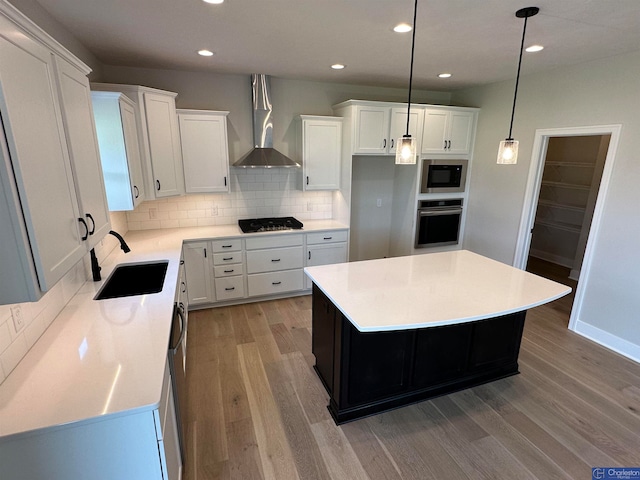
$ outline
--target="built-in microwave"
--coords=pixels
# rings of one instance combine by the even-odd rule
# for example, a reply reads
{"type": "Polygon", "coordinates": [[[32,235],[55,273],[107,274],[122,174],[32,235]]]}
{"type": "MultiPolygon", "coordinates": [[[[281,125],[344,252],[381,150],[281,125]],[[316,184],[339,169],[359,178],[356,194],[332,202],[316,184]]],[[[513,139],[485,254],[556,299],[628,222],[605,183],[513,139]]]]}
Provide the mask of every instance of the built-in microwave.
{"type": "Polygon", "coordinates": [[[444,160],[426,159],[422,159],[422,171],[420,193],[427,193],[464,192],[465,188],[468,161],[460,159],[448,159],[444,160]]]}

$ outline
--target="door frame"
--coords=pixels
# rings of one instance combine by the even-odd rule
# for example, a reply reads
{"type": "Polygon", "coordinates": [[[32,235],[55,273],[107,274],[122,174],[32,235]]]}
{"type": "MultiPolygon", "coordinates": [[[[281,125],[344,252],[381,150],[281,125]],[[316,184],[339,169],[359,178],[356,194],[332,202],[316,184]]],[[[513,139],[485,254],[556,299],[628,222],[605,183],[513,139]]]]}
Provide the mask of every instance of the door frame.
{"type": "Polygon", "coordinates": [[[611,178],[622,126],[621,124],[541,129],[536,129],[529,172],[524,198],[523,207],[514,256],[513,266],[525,270],[531,243],[532,231],[536,212],[549,138],[567,136],[611,135],[589,233],[568,328],[574,331],[579,318],[592,260],[594,240],[598,233],[611,178]]]}

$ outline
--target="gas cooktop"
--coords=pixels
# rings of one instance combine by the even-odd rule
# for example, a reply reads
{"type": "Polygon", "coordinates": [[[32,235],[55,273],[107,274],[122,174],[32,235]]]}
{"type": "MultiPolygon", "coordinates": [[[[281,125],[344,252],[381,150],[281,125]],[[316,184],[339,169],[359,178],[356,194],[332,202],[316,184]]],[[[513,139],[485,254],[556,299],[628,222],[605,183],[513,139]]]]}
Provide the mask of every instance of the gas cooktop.
{"type": "Polygon", "coordinates": [[[243,233],[247,233],[282,230],[298,229],[302,229],[303,223],[292,217],[274,217],[272,218],[246,219],[238,220],[238,224],[243,233]]]}

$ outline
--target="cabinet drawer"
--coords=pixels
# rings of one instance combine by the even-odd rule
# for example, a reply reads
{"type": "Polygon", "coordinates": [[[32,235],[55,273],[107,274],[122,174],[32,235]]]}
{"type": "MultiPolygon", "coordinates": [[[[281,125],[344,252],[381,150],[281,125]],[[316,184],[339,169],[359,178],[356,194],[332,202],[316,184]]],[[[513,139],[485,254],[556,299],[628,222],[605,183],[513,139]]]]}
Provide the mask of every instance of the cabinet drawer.
{"type": "Polygon", "coordinates": [[[345,230],[340,230],[338,231],[330,231],[324,232],[308,233],[306,237],[307,245],[337,242],[346,242],[347,240],[348,232],[345,230]]]}
{"type": "Polygon", "coordinates": [[[251,238],[247,238],[245,241],[246,249],[250,250],[279,247],[285,247],[302,245],[302,234],[285,234],[287,235],[267,236],[263,236],[251,238]]]}
{"type": "Polygon", "coordinates": [[[303,289],[303,274],[301,269],[295,269],[286,271],[256,274],[248,276],[248,288],[249,296],[254,296],[267,295],[299,290],[303,289]]]}
{"type": "Polygon", "coordinates": [[[220,301],[237,298],[240,298],[244,296],[244,287],[243,276],[233,276],[235,277],[219,278],[215,279],[216,300],[220,301]]]}
{"type": "Polygon", "coordinates": [[[214,253],[236,251],[240,251],[242,248],[241,239],[237,238],[233,239],[223,240],[218,240],[212,241],[212,249],[214,253]]]}
{"type": "Polygon", "coordinates": [[[295,246],[297,247],[278,248],[263,250],[247,251],[247,273],[251,274],[256,273],[267,272],[300,268],[303,266],[303,253],[302,246],[295,246]]]}
{"type": "Polygon", "coordinates": [[[213,265],[222,265],[238,263],[242,263],[242,252],[231,252],[227,253],[213,253],[213,265]]]}
{"type": "Polygon", "coordinates": [[[240,263],[240,264],[221,265],[214,267],[214,274],[215,278],[218,278],[231,276],[242,275],[244,270],[244,265],[240,263]]]}

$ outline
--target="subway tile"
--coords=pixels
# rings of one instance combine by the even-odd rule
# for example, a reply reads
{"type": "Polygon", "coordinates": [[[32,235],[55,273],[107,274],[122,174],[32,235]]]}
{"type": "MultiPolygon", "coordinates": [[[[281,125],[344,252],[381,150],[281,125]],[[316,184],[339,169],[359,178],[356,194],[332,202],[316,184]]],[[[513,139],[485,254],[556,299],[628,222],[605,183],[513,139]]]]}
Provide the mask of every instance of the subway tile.
{"type": "Polygon", "coordinates": [[[197,226],[210,226],[215,225],[215,218],[211,217],[207,218],[197,218],[197,226]]]}
{"type": "Polygon", "coordinates": [[[180,227],[179,220],[177,219],[169,219],[167,220],[161,220],[161,228],[176,228],[180,227]]]}
{"type": "Polygon", "coordinates": [[[27,343],[27,347],[30,348],[34,345],[46,329],[48,325],[47,326],[43,319],[44,318],[36,317],[30,325],[25,328],[24,335],[27,343]]]}
{"type": "Polygon", "coordinates": [[[187,219],[179,219],[180,227],[193,227],[197,226],[197,219],[191,218],[187,219]]]}
{"type": "Polygon", "coordinates": [[[205,211],[203,208],[202,210],[196,209],[192,209],[187,212],[188,214],[188,218],[200,218],[205,217],[205,211]]]}
{"type": "Polygon", "coordinates": [[[169,214],[169,218],[170,220],[175,219],[184,219],[189,218],[188,215],[188,211],[185,211],[180,210],[176,211],[172,211],[168,212],[169,214]]]}
{"type": "Polygon", "coordinates": [[[142,230],[155,229],[160,228],[160,220],[147,220],[149,221],[145,221],[141,222],[141,228],[142,230]]]}
{"type": "Polygon", "coordinates": [[[7,377],[10,373],[24,356],[28,350],[27,344],[24,335],[20,335],[0,356],[0,363],[7,377]]]}
{"type": "Polygon", "coordinates": [[[196,202],[194,201],[186,201],[179,204],[178,205],[178,210],[182,210],[183,211],[188,210],[192,210],[196,209],[196,202]]]}
{"type": "Polygon", "coordinates": [[[6,350],[7,347],[11,344],[12,340],[9,326],[7,321],[0,323],[0,353],[6,350]]]}

